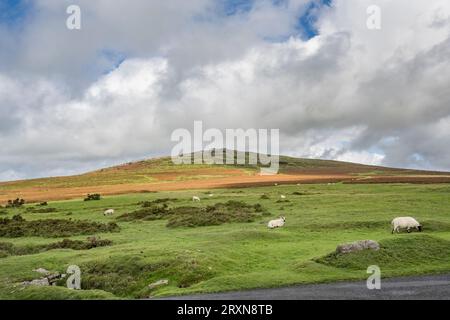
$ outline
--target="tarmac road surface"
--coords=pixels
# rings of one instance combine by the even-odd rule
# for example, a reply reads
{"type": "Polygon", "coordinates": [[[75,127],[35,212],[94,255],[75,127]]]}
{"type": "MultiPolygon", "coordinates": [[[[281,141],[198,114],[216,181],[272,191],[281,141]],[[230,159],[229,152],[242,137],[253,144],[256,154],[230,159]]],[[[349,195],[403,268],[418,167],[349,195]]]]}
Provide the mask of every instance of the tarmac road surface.
{"type": "Polygon", "coordinates": [[[381,300],[397,299],[404,300],[415,299],[438,300],[450,300],[450,274],[442,275],[420,276],[409,277],[393,278],[381,280],[381,290],[367,290],[366,281],[350,282],[342,282],[326,284],[301,285],[279,288],[264,289],[208,294],[191,295],[174,297],[167,297],[162,299],[167,300],[315,300],[317,299],[324,300],[376,299],[381,300]]]}

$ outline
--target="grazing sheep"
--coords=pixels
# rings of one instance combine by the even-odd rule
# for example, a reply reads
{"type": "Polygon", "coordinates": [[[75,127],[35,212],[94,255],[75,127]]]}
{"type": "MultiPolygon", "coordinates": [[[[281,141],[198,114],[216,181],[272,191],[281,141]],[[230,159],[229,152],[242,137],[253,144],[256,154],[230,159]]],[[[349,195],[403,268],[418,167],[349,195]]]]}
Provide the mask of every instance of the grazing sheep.
{"type": "Polygon", "coordinates": [[[418,221],[411,217],[398,217],[394,219],[393,219],[391,223],[392,227],[392,234],[397,231],[397,233],[402,229],[407,229],[407,232],[410,233],[412,229],[416,229],[420,232],[422,232],[422,226],[418,221]]]}
{"type": "Polygon", "coordinates": [[[209,197],[213,197],[215,195],[213,194],[209,194],[209,197]]]}
{"type": "Polygon", "coordinates": [[[200,201],[200,198],[198,196],[194,196],[192,197],[192,201],[196,202],[194,201],[200,201]]]}
{"type": "Polygon", "coordinates": [[[278,183],[274,183],[274,186],[278,186],[278,183]]]}
{"type": "Polygon", "coordinates": [[[282,216],[278,219],[269,221],[268,226],[268,228],[272,229],[282,227],[284,226],[286,220],[284,216],[282,216]]]}
{"type": "Polygon", "coordinates": [[[103,214],[104,216],[108,216],[113,215],[115,211],[113,210],[115,209],[108,209],[106,210],[105,210],[103,214]]]}
{"type": "Polygon", "coordinates": [[[284,195],[279,196],[282,198],[280,199],[286,199],[286,196],[284,195]]]}

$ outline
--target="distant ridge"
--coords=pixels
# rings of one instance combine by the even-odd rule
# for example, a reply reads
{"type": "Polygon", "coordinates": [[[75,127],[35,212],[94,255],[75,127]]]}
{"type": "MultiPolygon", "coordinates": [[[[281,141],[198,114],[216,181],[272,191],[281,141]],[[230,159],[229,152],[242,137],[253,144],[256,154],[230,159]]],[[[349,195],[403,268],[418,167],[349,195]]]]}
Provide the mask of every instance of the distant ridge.
{"type": "MultiPolygon", "coordinates": [[[[29,201],[77,198],[91,192],[96,192],[104,194],[119,194],[137,192],[150,192],[164,190],[240,187],[266,185],[272,185],[276,183],[327,183],[332,182],[355,183],[450,183],[450,173],[418,170],[400,169],[329,160],[296,158],[285,156],[279,156],[280,171],[278,175],[264,177],[259,175],[259,166],[249,165],[210,165],[206,164],[194,165],[174,165],[170,157],[161,157],[127,163],[74,176],[44,178],[0,183],[0,204],[16,197],[22,197],[29,201]]],[[[222,148],[216,151],[226,152],[222,148]]],[[[248,158],[249,152],[244,155],[248,158]]]]}

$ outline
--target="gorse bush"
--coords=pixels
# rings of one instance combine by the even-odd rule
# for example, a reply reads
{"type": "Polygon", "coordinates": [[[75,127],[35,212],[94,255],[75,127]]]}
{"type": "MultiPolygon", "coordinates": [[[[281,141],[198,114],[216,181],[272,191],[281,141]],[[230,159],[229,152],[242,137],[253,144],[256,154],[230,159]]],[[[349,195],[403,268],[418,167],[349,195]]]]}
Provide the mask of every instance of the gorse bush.
{"type": "Polygon", "coordinates": [[[40,208],[30,207],[26,209],[27,212],[36,213],[50,213],[57,212],[57,209],[55,208],[48,207],[40,208]]]}
{"type": "Polygon", "coordinates": [[[101,195],[99,194],[88,194],[86,198],[85,197],[84,201],[96,201],[101,200],[101,195]]]}
{"type": "Polygon", "coordinates": [[[45,245],[38,245],[16,246],[11,243],[4,242],[0,242],[0,258],[16,255],[15,256],[34,254],[50,250],[59,249],[86,250],[98,247],[108,246],[112,244],[112,241],[106,239],[102,240],[96,239],[95,237],[92,239],[90,238],[86,241],[65,239],[61,241],[45,245]]]}
{"type": "Polygon", "coordinates": [[[18,198],[14,200],[8,200],[8,202],[6,206],[8,208],[17,208],[21,207],[25,204],[25,200],[20,198],[18,198]]]}
{"type": "Polygon", "coordinates": [[[257,218],[264,215],[270,215],[264,207],[260,204],[251,205],[240,201],[229,201],[225,203],[217,203],[213,205],[209,205],[203,208],[186,206],[182,207],[169,207],[167,203],[160,205],[155,202],[147,202],[142,204],[143,208],[130,213],[126,213],[118,217],[119,220],[127,221],[140,220],[153,220],[168,219],[167,227],[189,227],[219,225],[224,223],[237,222],[252,222],[257,218]]]}
{"type": "Polygon", "coordinates": [[[178,199],[163,198],[162,199],[158,199],[151,201],[143,201],[138,203],[138,205],[142,205],[140,206],[144,208],[148,207],[152,207],[157,204],[164,204],[172,201],[176,201],[178,199]]]}
{"type": "Polygon", "coordinates": [[[6,218],[0,218],[0,237],[18,237],[31,236],[54,237],[62,237],[76,235],[92,234],[104,232],[114,232],[119,230],[118,224],[110,223],[105,224],[101,223],[85,221],[76,221],[60,219],[51,219],[28,221],[24,219],[19,214],[10,219],[6,218]]]}
{"type": "Polygon", "coordinates": [[[163,218],[170,214],[169,206],[166,204],[161,205],[145,203],[142,208],[130,213],[125,213],[118,217],[118,219],[123,221],[144,220],[158,220],[163,218]]]}

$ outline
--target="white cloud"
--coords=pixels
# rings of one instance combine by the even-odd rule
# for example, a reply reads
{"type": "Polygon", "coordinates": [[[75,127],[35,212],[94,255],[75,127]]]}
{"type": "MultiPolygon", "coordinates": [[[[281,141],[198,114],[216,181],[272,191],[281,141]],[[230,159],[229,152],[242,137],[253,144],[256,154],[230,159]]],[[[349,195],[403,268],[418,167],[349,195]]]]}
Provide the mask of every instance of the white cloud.
{"type": "MultiPolygon", "coordinates": [[[[335,1],[334,7],[324,10],[318,24],[320,35],[308,41],[293,36],[282,42],[268,42],[263,39],[292,32],[296,17],[304,8],[306,1],[291,2],[286,6],[273,6],[267,1],[260,2],[252,11],[227,18],[211,12],[210,1],[177,2],[180,7],[137,1],[133,5],[118,1],[113,7],[106,1],[81,3],[87,10],[88,19],[83,25],[86,31],[75,40],[76,46],[64,47],[66,32],[56,28],[58,3],[40,0],[39,4],[45,13],[32,23],[44,29],[24,32],[17,59],[9,58],[16,64],[16,73],[7,68],[0,72],[0,109],[4,115],[0,121],[0,142],[7,152],[0,159],[1,179],[12,177],[11,172],[31,176],[77,172],[107,164],[171,152],[170,134],[174,128],[191,128],[194,120],[203,120],[206,127],[227,128],[281,128],[283,154],[398,166],[450,169],[450,152],[444,146],[450,143],[450,91],[450,24],[446,22],[450,12],[448,1],[376,1],[382,9],[382,31],[369,31],[365,23],[368,1],[335,1]],[[83,67],[103,47],[132,54],[114,70],[99,77],[86,76],[83,67]],[[61,41],[61,51],[41,44],[44,36],[49,41],[61,41]],[[80,85],[61,79],[57,74],[76,77],[80,85]],[[97,28],[89,27],[95,16],[97,28]],[[129,13],[125,19],[120,12],[129,13]]],[[[8,62],[1,56],[0,66],[8,62]]],[[[6,41],[0,31],[0,43],[6,41]]]]}

